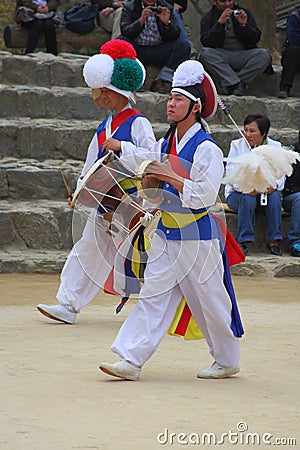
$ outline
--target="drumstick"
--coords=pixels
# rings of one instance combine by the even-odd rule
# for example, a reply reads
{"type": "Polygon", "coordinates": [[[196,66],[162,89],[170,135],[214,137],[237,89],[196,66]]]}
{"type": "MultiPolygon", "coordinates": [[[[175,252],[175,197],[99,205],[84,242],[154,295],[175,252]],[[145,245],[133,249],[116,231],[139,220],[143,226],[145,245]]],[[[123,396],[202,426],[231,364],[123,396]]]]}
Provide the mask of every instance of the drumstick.
{"type": "Polygon", "coordinates": [[[73,197],[70,189],[65,177],[62,169],[60,169],[61,174],[63,182],[67,192],[69,201],[71,202],[73,197]]]}

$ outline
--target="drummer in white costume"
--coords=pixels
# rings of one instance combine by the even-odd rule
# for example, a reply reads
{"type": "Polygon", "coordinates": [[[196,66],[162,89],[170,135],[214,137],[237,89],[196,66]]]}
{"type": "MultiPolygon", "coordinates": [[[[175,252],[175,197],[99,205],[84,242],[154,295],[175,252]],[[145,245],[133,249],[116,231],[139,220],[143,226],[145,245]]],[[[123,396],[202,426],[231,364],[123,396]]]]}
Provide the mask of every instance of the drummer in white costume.
{"type": "MultiPolygon", "coordinates": [[[[122,160],[123,152],[132,153],[136,150],[140,153],[147,153],[156,142],[150,122],[137,111],[131,108],[129,101],[133,97],[133,93],[143,84],[145,76],[145,70],[140,62],[136,58],[135,51],[131,45],[125,41],[115,40],[108,42],[101,47],[100,54],[95,55],[88,60],[84,67],[83,73],[85,81],[92,90],[92,95],[96,106],[106,108],[110,113],[108,118],[100,124],[89,146],[85,163],[81,176],[82,177],[93,164],[109,150],[114,150],[122,160]]],[[[50,306],[43,304],[38,304],[38,310],[51,319],[70,324],[74,324],[78,312],[93,299],[99,290],[104,284],[111,270],[116,252],[116,244],[110,236],[91,221],[87,221],[82,237],[74,246],[68,257],[61,274],[61,283],[57,295],[58,304],[50,306]]]]}
{"type": "MultiPolygon", "coordinates": [[[[202,118],[208,118],[216,112],[216,92],[212,81],[198,61],[185,61],[176,69],[167,106],[168,121],[177,125],[174,138],[162,140],[157,144],[157,156],[146,170],[164,182],[163,199],[160,206],[162,217],[152,241],[144,276],[144,283],[141,289],[137,305],[125,321],[111,347],[112,351],[123,359],[115,363],[101,363],[99,367],[106,374],[130,380],[138,380],[143,366],[155,351],[169,328],[183,295],[193,316],[205,337],[214,362],[210,368],[198,372],[198,378],[227,378],[239,372],[238,364],[240,355],[239,337],[243,334],[242,324],[235,334],[232,329],[232,302],[223,281],[224,273],[220,244],[213,231],[213,220],[208,217],[207,208],[215,203],[223,175],[223,154],[211,137],[202,128],[202,118]],[[163,153],[169,154],[168,158],[160,158],[163,153]],[[183,169],[178,168],[181,164],[181,157],[183,169]]],[[[134,154],[138,165],[143,158],[139,151],[134,154]]]]}

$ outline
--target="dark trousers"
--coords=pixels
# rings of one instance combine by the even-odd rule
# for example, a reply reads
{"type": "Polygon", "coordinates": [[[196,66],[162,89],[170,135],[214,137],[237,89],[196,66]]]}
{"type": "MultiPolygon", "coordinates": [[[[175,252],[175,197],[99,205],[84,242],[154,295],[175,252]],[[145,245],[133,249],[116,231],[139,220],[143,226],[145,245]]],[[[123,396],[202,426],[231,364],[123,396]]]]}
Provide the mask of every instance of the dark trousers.
{"type": "Polygon", "coordinates": [[[23,23],[23,25],[28,31],[28,37],[26,45],[25,53],[30,53],[34,51],[38,44],[39,38],[43,32],[45,36],[46,47],[46,51],[55,55],[57,55],[57,49],[56,32],[53,20],[51,19],[42,19],[44,20],[35,19],[34,21],[23,23]]]}
{"type": "Polygon", "coordinates": [[[296,72],[300,71],[300,46],[289,46],[283,51],[281,63],[283,68],[281,77],[280,86],[283,86],[291,88],[293,84],[294,77],[296,72]]]}
{"type": "Polygon", "coordinates": [[[188,40],[183,37],[171,42],[166,42],[153,46],[142,46],[131,40],[121,35],[117,38],[125,40],[133,45],[137,54],[137,58],[141,61],[144,66],[151,65],[159,67],[165,67],[169,69],[169,71],[166,76],[161,77],[167,81],[172,81],[172,74],[181,63],[189,58],[190,50],[190,44],[188,40]]]}

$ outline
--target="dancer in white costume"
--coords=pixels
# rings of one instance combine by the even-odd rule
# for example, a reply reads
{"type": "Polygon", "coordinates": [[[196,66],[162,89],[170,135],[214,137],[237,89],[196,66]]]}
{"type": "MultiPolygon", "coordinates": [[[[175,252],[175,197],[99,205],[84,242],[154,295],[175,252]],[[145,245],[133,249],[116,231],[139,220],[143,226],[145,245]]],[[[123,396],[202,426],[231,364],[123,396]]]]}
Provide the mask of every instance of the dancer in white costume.
{"type": "MultiPolygon", "coordinates": [[[[104,155],[109,150],[114,150],[122,161],[123,153],[131,153],[138,149],[138,151],[147,154],[156,142],[150,122],[137,111],[131,108],[129,101],[136,90],[143,84],[145,76],[145,70],[136,57],[135,51],[131,45],[125,41],[115,40],[108,42],[101,47],[100,54],[90,58],[85,65],[83,72],[86,84],[92,88],[92,95],[96,106],[105,108],[110,112],[109,117],[100,124],[89,146],[86,159],[82,173],[82,177],[98,158],[104,155]]],[[[59,304],[51,305],[39,304],[38,309],[41,313],[51,319],[70,324],[74,324],[78,312],[94,298],[100,288],[103,287],[112,267],[117,245],[108,234],[88,219],[81,238],[74,246],[68,257],[61,274],[61,281],[57,296],[59,304]]]]}
{"type": "Polygon", "coordinates": [[[209,135],[202,128],[203,118],[208,118],[215,113],[217,103],[214,84],[199,62],[195,61],[186,61],[179,66],[174,75],[172,88],[167,107],[168,120],[176,125],[175,134],[167,140],[161,140],[157,145],[157,159],[161,159],[161,155],[166,154],[164,163],[156,161],[150,164],[146,170],[157,178],[164,181],[163,198],[161,205],[162,216],[155,235],[152,240],[144,276],[144,284],[141,289],[137,305],[122,326],[111,347],[112,351],[120,356],[122,360],[112,364],[102,362],[99,368],[107,374],[129,380],[138,380],[142,367],[155,351],[163,337],[169,328],[183,295],[193,316],[205,337],[211,354],[214,359],[212,366],[198,373],[198,378],[227,378],[239,372],[238,364],[240,353],[239,338],[244,333],[237,309],[234,328],[232,314],[233,308],[232,297],[224,283],[225,265],[222,260],[222,247],[218,238],[214,220],[206,209],[215,203],[223,175],[223,155],[220,149],[209,135]]]}

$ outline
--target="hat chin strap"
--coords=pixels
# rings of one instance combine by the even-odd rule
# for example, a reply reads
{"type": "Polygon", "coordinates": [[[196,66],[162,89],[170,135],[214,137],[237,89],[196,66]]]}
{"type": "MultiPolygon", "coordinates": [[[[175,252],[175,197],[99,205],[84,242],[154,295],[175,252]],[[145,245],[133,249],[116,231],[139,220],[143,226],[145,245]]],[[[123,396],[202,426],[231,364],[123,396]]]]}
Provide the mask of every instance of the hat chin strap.
{"type": "Polygon", "coordinates": [[[168,145],[167,147],[166,154],[169,154],[171,149],[172,144],[174,135],[175,134],[178,123],[179,123],[187,119],[191,113],[194,106],[197,101],[193,100],[190,100],[190,104],[187,112],[184,117],[176,122],[171,122],[168,130],[164,137],[164,139],[167,139],[169,137],[168,145]]]}

